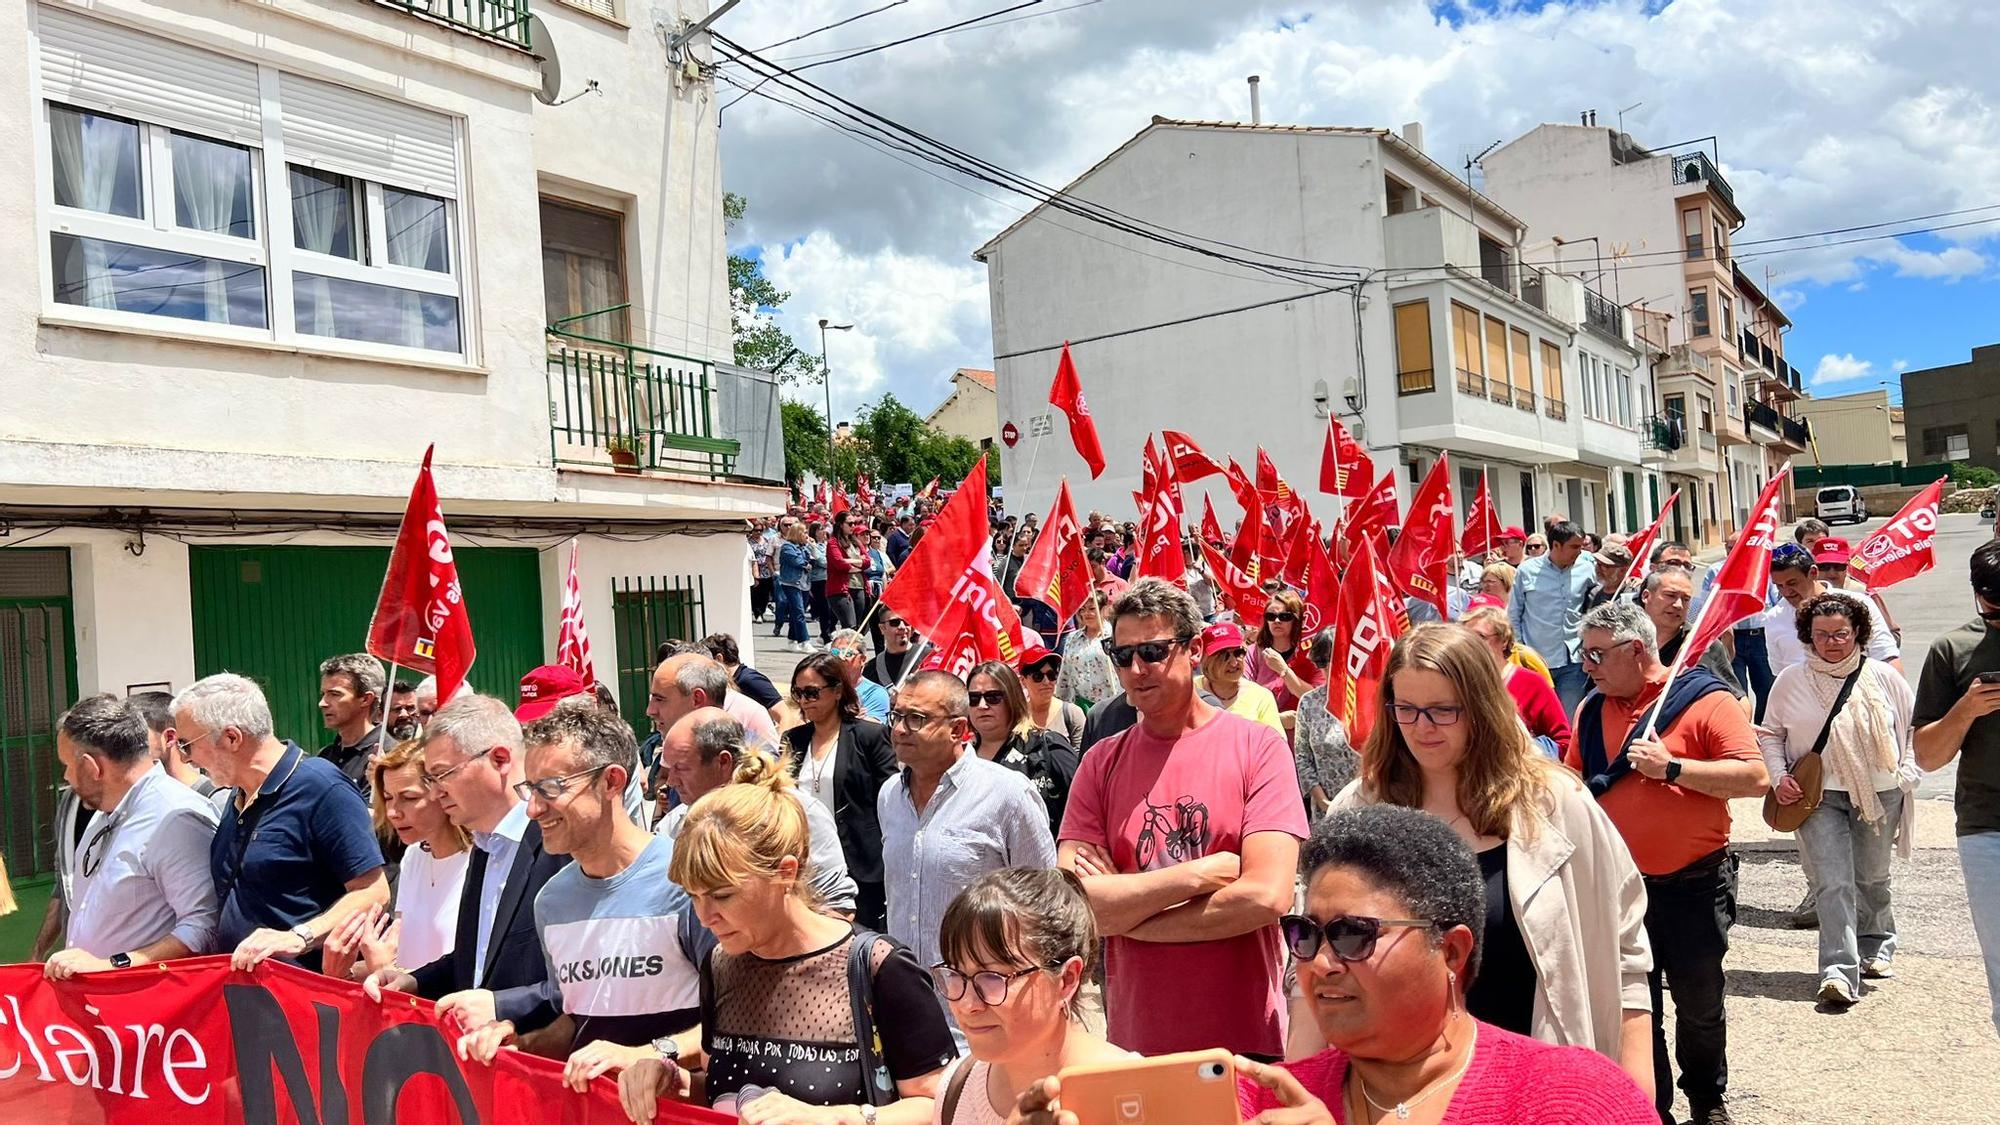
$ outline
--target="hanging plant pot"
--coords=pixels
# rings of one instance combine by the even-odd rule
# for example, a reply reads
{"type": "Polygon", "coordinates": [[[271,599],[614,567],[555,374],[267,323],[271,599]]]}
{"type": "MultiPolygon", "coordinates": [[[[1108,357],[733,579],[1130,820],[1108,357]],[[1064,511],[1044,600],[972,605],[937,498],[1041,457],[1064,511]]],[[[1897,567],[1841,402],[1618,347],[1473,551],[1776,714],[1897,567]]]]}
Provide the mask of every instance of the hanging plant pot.
{"type": "Polygon", "coordinates": [[[614,470],[622,474],[637,475],[640,471],[637,450],[622,448],[614,448],[609,451],[614,470]]]}

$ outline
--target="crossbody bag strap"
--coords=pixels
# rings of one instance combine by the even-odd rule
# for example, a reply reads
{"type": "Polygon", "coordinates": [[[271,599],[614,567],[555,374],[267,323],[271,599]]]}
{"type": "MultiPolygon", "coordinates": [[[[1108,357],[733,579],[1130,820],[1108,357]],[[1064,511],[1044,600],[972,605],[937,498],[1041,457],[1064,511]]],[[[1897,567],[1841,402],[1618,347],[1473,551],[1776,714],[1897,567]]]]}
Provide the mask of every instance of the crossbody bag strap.
{"type": "Polygon", "coordinates": [[[1830,738],[1830,729],[1866,667],[1865,656],[1853,672],[1845,678],[1822,727],[1808,755],[1821,754],[1830,738]]]}
{"type": "Polygon", "coordinates": [[[895,1086],[882,1055],[880,1033],[873,1014],[874,969],[873,952],[882,935],[866,929],[857,928],[849,950],[848,965],[848,982],[856,1037],[868,1104],[878,1106],[889,1104],[897,1100],[895,1086]]]}
{"type": "Polygon", "coordinates": [[[974,1061],[969,1057],[965,1057],[959,1062],[943,1094],[941,1120],[944,1125],[954,1125],[956,1111],[974,1066],[974,1061]]]}

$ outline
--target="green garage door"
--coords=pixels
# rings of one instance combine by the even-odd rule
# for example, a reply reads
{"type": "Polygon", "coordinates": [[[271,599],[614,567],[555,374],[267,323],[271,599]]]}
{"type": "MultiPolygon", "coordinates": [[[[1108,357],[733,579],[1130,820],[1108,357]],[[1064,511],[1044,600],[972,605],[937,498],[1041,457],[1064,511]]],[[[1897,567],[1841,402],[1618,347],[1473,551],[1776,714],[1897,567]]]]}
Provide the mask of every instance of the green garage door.
{"type": "MultiPolygon", "coordinates": [[[[319,663],[328,656],[361,649],[387,565],[388,548],[340,547],[191,547],[190,552],[194,654],[198,676],[228,669],[259,681],[269,698],[278,735],[314,748],[329,740],[317,710],[319,663]]],[[[470,678],[477,690],[513,702],[521,675],[544,660],[538,552],[528,548],[459,548],[454,554],[471,616],[478,653],[470,678]]]]}

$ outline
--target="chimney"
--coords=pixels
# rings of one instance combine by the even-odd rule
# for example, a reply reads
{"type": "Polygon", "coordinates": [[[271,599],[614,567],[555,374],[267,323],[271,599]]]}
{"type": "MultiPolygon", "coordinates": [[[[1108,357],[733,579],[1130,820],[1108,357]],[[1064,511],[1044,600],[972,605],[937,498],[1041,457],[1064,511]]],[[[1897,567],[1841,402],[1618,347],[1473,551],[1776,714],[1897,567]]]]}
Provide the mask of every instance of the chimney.
{"type": "Polygon", "coordinates": [[[1410,122],[1401,126],[1400,135],[1405,142],[1420,153],[1424,151],[1424,138],[1423,127],[1420,122],[1410,122]]]}
{"type": "Polygon", "coordinates": [[[1250,100],[1250,120],[1253,125],[1261,124],[1260,84],[1261,80],[1260,76],[1254,75],[1248,77],[1250,100]]]}

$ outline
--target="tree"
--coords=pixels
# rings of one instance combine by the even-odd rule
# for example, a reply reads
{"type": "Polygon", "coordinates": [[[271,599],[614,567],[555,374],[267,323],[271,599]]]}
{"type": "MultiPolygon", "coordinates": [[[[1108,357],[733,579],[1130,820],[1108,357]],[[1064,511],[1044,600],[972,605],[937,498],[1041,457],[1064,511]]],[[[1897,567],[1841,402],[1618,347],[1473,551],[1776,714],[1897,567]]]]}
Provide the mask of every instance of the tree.
{"type": "MultiPolygon", "coordinates": [[[[822,378],[820,358],[807,353],[774,320],[772,314],[792,296],[763,276],[759,260],[732,252],[728,257],[734,356],[737,365],[775,373],[783,384],[816,383],[822,378]]],[[[733,229],[742,219],[748,207],[745,198],[734,193],[725,193],[724,209],[726,229],[733,229]]]]}
{"type": "MultiPolygon", "coordinates": [[[[788,400],[780,404],[786,454],[786,479],[788,484],[795,484],[808,472],[827,478],[827,427],[823,414],[807,404],[788,400]]],[[[831,478],[851,488],[860,474],[865,473],[873,480],[883,479],[875,458],[874,447],[866,434],[850,430],[850,437],[839,442],[834,450],[831,478]]]]}
{"type": "MultiPolygon", "coordinates": [[[[879,480],[885,483],[907,482],[920,487],[934,476],[949,484],[962,479],[982,452],[974,443],[962,437],[943,433],[929,426],[922,417],[887,392],[877,403],[860,408],[857,428],[866,439],[875,460],[879,480]]],[[[989,461],[989,473],[997,476],[997,458],[989,461]]]]}

